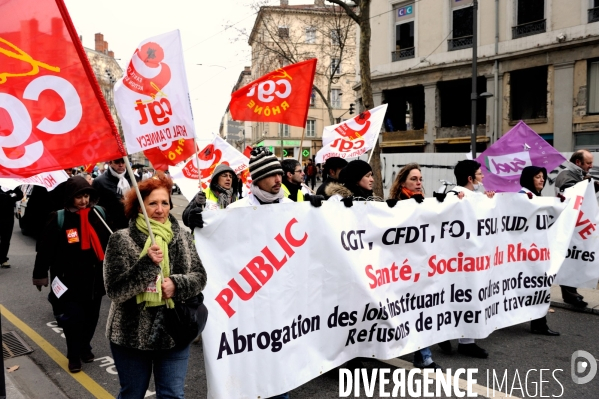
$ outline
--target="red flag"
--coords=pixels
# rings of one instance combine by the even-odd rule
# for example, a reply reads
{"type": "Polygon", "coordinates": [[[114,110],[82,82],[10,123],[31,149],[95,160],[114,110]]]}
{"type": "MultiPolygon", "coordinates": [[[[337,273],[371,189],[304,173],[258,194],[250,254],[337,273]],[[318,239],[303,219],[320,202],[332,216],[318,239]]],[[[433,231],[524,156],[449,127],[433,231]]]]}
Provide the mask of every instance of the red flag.
{"type": "Polygon", "coordinates": [[[247,157],[249,159],[251,156],[251,151],[254,149],[250,146],[246,146],[246,147],[243,152],[243,155],[247,157]]]}
{"type": "Polygon", "coordinates": [[[20,0],[0,3],[0,176],[17,177],[27,177],[46,171],[52,171],[122,157],[126,154],[107,106],[81,43],[62,0],[20,0]]]}
{"type": "Polygon", "coordinates": [[[169,165],[174,166],[184,161],[192,156],[196,147],[194,139],[179,139],[179,140],[171,142],[166,145],[166,149],[162,149],[162,146],[156,147],[143,151],[145,156],[150,160],[155,169],[166,171],[169,165]]]}
{"type": "Polygon", "coordinates": [[[283,67],[271,72],[252,82],[232,94],[229,108],[233,119],[241,121],[277,122],[300,127],[305,127],[317,60],[311,59],[299,63],[283,67]]]}

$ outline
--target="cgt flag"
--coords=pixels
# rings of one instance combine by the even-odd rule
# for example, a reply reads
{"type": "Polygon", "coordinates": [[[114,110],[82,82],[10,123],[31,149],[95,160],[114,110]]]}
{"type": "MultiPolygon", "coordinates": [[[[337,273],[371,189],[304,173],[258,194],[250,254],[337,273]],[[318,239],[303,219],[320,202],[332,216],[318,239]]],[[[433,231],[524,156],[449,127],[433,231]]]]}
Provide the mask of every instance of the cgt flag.
{"type": "Polygon", "coordinates": [[[545,168],[548,173],[567,160],[562,155],[525,123],[521,121],[495,143],[476,158],[480,164],[485,176],[484,185],[486,189],[499,192],[517,192],[522,188],[519,181],[523,168],[531,165],[545,168]]]}
{"type": "Polygon", "coordinates": [[[0,176],[26,178],[43,172],[54,171],[89,163],[122,157],[125,153],[116,128],[79,38],[62,0],[20,0],[0,2],[0,176]]]}
{"type": "Polygon", "coordinates": [[[193,139],[180,139],[175,141],[167,143],[158,147],[153,148],[144,151],[144,154],[152,164],[156,170],[167,171],[169,166],[174,166],[184,161],[193,156],[196,149],[195,140],[193,139]]]}
{"type": "Polygon", "coordinates": [[[189,99],[189,93],[183,58],[180,32],[176,30],[144,40],[135,51],[129,64],[125,76],[115,84],[115,103],[122,122],[127,149],[130,154],[161,146],[168,148],[171,142],[195,137],[195,129],[189,99]]]}
{"type": "Polygon", "coordinates": [[[325,127],[323,134],[323,147],[316,153],[315,163],[321,163],[332,157],[351,158],[359,157],[374,147],[380,131],[388,105],[385,104],[366,111],[351,119],[335,125],[325,127]]]}
{"type": "Polygon", "coordinates": [[[229,108],[233,119],[239,121],[276,122],[299,127],[305,127],[316,66],[317,58],[305,61],[280,68],[267,74],[245,86],[232,94],[229,108]]]}

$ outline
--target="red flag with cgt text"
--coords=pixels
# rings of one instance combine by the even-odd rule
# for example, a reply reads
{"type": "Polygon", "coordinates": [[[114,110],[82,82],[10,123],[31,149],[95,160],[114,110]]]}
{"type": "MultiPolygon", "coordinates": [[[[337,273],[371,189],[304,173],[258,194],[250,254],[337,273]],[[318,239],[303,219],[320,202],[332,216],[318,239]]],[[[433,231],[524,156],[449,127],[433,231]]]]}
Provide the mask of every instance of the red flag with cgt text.
{"type": "Polygon", "coordinates": [[[29,177],[40,173],[119,158],[126,155],[114,123],[81,43],[62,0],[21,0],[0,2],[0,177],[29,177]]]}
{"type": "Polygon", "coordinates": [[[299,127],[305,127],[312,91],[317,59],[312,59],[283,67],[269,73],[243,87],[232,94],[229,108],[233,119],[239,121],[276,122],[299,127]]]}

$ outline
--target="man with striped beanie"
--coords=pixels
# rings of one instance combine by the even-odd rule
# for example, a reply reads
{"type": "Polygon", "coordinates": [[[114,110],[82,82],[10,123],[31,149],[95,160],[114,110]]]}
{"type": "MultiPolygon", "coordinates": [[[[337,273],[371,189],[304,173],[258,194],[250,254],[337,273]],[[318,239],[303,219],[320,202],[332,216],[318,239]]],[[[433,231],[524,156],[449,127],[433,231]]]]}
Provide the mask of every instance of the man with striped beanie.
{"type": "Polygon", "coordinates": [[[229,205],[229,208],[263,205],[287,202],[294,202],[284,196],[284,192],[281,187],[282,183],[283,170],[280,162],[266,147],[256,147],[251,153],[249,164],[250,176],[252,178],[251,193],[242,199],[229,205]]]}

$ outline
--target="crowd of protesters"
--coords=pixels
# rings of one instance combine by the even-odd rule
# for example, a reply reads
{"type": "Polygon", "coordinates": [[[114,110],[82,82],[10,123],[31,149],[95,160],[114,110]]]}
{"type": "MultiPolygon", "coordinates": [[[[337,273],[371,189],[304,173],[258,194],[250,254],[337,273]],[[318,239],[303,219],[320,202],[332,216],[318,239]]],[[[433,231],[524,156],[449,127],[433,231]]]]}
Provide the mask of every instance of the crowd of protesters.
{"type": "MultiPolygon", "coordinates": [[[[116,159],[88,174],[80,168],[66,170],[69,179],[58,186],[46,200],[47,205],[37,217],[48,220],[38,234],[37,255],[33,272],[33,285],[40,290],[56,281],[68,290],[60,296],[50,289],[49,300],[53,312],[66,337],[68,368],[73,374],[82,370],[82,364],[94,361],[91,344],[98,322],[102,297],[107,294],[112,302],[106,327],[121,386],[120,398],[142,398],[152,375],[162,395],[182,398],[190,345],[177,345],[164,326],[163,310],[174,300],[184,300],[198,295],[207,283],[207,274],[197,253],[190,233],[181,228],[170,212],[173,207],[171,196],[172,180],[162,172],[138,170],[135,174],[143,202],[139,202],[122,159],[116,159]],[[141,207],[146,211],[155,240],[153,243],[141,207]]],[[[310,160],[305,166],[293,159],[279,161],[266,147],[252,150],[249,167],[252,182],[250,193],[242,198],[239,179],[228,165],[222,164],[215,168],[209,187],[197,193],[183,212],[183,224],[192,229],[203,227],[202,213],[206,209],[220,209],[308,201],[317,208],[326,200],[344,203],[348,208],[355,201],[384,201],[392,208],[400,201],[414,200],[420,204],[425,199],[421,167],[414,162],[406,165],[398,172],[386,200],[373,194],[374,175],[369,163],[361,160],[328,159],[321,168],[310,160]],[[322,183],[314,193],[317,175],[322,176],[322,183]]],[[[492,198],[496,193],[484,190],[481,165],[472,159],[456,163],[454,173],[457,185],[437,200],[459,201],[463,198],[478,195],[492,198]]],[[[12,230],[14,204],[27,196],[34,197],[32,186],[23,186],[15,190],[0,190],[0,266],[9,269],[8,249],[12,230]]],[[[582,149],[573,154],[566,168],[556,177],[557,194],[589,177],[594,155],[582,149]]],[[[531,197],[540,196],[547,181],[547,170],[540,165],[524,167],[520,180],[521,192],[531,197]]],[[[471,338],[458,339],[457,352],[468,357],[486,358],[490,355],[471,338]]],[[[414,367],[440,369],[440,365],[433,361],[431,348],[421,348],[413,357],[414,367]]],[[[564,302],[583,309],[587,304],[574,287],[561,286],[564,302]]],[[[549,329],[546,316],[531,322],[531,333],[558,337],[560,333],[549,329]]],[[[451,342],[445,341],[438,345],[444,353],[453,353],[451,342]]],[[[289,398],[288,392],[275,398],[289,398]]]]}

